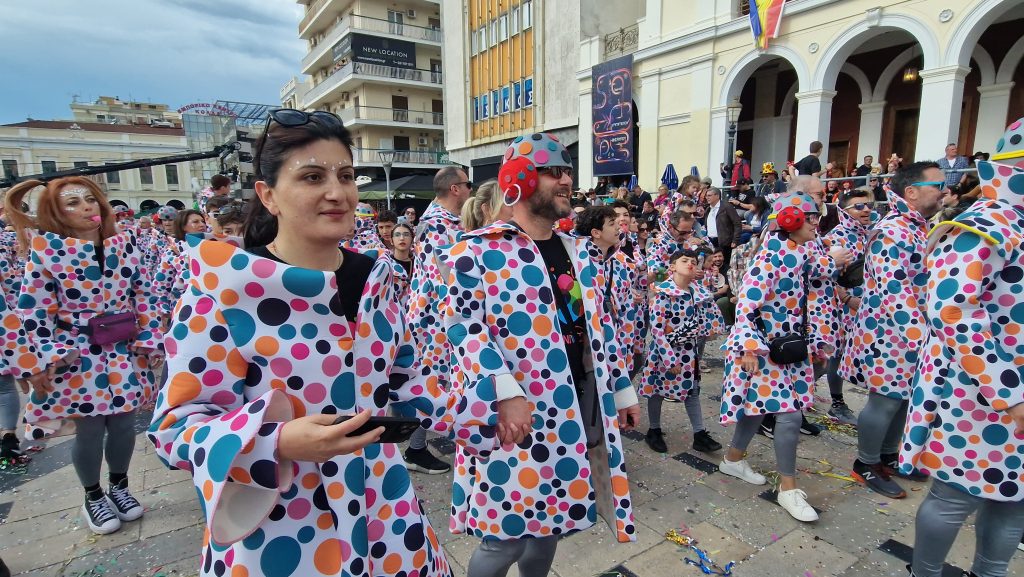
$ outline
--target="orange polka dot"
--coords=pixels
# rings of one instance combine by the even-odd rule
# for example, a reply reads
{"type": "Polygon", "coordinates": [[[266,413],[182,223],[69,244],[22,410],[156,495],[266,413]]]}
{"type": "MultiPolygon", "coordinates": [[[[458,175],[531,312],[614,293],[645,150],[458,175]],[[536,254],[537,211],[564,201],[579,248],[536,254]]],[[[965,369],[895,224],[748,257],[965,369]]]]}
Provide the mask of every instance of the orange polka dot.
{"type": "Polygon", "coordinates": [[[907,339],[913,342],[916,342],[920,340],[922,336],[921,330],[916,327],[908,327],[906,330],[907,339]]]}
{"type": "Polygon", "coordinates": [[[227,289],[222,291],[220,297],[220,302],[228,306],[233,306],[238,303],[240,299],[239,295],[235,290],[227,289]]]}
{"type": "Polygon", "coordinates": [[[230,478],[237,482],[247,484],[253,482],[250,474],[246,469],[238,467],[233,467],[230,471],[230,478]]]}
{"type": "Polygon", "coordinates": [[[271,356],[276,355],[279,350],[279,342],[274,337],[268,336],[261,336],[255,342],[255,349],[257,353],[266,356],[271,356]]]}
{"type": "Polygon", "coordinates": [[[382,520],[387,520],[392,516],[393,512],[392,507],[386,504],[382,506],[378,513],[378,518],[382,520]]]}
{"type": "Polygon", "coordinates": [[[325,531],[334,527],[332,515],[329,513],[325,513],[320,515],[317,519],[316,524],[318,528],[325,531]]]}
{"type": "Polygon", "coordinates": [[[521,486],[527,489],[532,489],[538,485],[539,481],[539,476],[535,470],[528,468],[522,468],[518,476],[519,482],[521,486]]]}
{"type": "Polygon", "coordinates": [[[961,320],[962,316],[962,312],[960,308],[952,305],[942,307],[939,314],[942,321],[947,324],[954,324],[961,320]]]}
{"type": "Polygon", "coordinates": [[[207,242],[200,243],[199,248],[199,254],[200,258],[213,267],[218,267],[227,263],[235,252],[235,248],[229,244],[221,242],[207,242]]]}
{"type": "Polygon", "coordinates": [[[536,333],[542,337],[546,337],[552,332],[553,326],[551,321],[547,315],[538,315],[534,320],[533,327],[536,333]]]}
{"type": "Polygon", "coordinates": [[[204,333],[206,330],[208,324],[206,318],[201,316],[194,316],[189,320],[188,325],[190,332],[195,333],[204,333]]]}
{"type": "Polygon", "coordinates": [[[617,496],[625,496],[629,490],[627,477],[618,475],[611,478],[611,482],[613,494],[617,496]]]}
{"type": "Polygon", "coordinates": [[[319,545],[314,552],[314,564],[316,568],[321,574],[328,575],[335,575],[339,573],[342,565],[342,544],[340,540],[336,539],[328,539],[319,545]]]}
{"type": "Polygon", "coordinates": [[[312,490],[317,488],[320,484],[320,480],[319,476],[315,473],[308,473],[302,477],[301,483],[304,488],[308,490],[312,490]]]}
{"type": "Polygon", "coordinates": [[[173,376],[171,381],[167,387],[167,401],[170,406],[180,406],[198,397],[202,386],[198,378],[194,375],[190,373],[178,373],[173,376]]]}
{"type": "Polygon", "coordinates": [[[961,360],[961,364],[968,373],[972,375],[979,375],[984,372],[986,365],[983,359],[975,355],[965,355],[961,360]]]}
{"type": "Polygon", "coordinates": [[[575,499],[582,499],[588,496],[591,489],[589,482],[579,479],[570,483],[568,490],[570,496],[575,499]]]}
{"type": "Polygon", "coordinates": [[[219,345],[212,345],[207,351],[207,356],[210,361],[217,362],[221,362],[225,359],[227,355],[227,351],[223,346],[219,345]]]}
{"type": "Polygon", "coordinates": [[[327,487],[327,492],[328,496],[332,499],[339,499],[343,497],[345,493],[345,488],[343,484],[338,482],[331,482],[327,487]]]}
{"type": "Polygon", "coordinates": [[[212,500],[214,487],[212,481],[208,479],[203,483],[202,490],[204,497],[207,501],[212,500]]]}
{"type": "Polygon", "coordinates": [[[519,153],[522,155],[528,155],[533,151],[533,147],[531,143],[525,141],[520,144],[519,149],[519,153]]]}
{"type": "Polygon", "coordinates": [[[248,363],[237,349],[232,349],[228,355],[226,364],[230,373],[236,377],[243,378],[247,375],[248,369],[248,363]]]}
{"type": "Polygon", "coordinates": [[[414,554],[413,563],[413,567],[419,567],[423,566],[426,561],[426,552],[424,549],[420,549],[414,554]]]}
{"type": "Polygon", "coordinates": [[[231,570],[231,577],[248,577],[248,570],[245,566],[241,565],[234,565],[231,570]]]}
{"type": "Polygon", "coordinates": [[[218,276],[214,272],[209,272],[203,275],[203,282],[205,286],[208,290],[213,290],[218,286],[219,280],[218,276]]]}
{"type": "Polygon", "coordinates": [[[939,458],[931,452],[925,452],[921,454],[918,462],[926,468],[935,470],[941,466],[941,462],[939,458]]]}

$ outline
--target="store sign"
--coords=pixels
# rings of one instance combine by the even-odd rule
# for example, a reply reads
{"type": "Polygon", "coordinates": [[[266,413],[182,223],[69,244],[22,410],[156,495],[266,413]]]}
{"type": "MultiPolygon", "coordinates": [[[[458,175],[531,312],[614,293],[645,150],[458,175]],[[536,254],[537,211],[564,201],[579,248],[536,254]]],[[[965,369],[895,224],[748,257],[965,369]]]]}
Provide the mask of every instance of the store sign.
{"type": "Polygon", "coordinates": [[[237,117],[236,113],[225,107],[217,104],[203,103],[194,103],[181,107],[176,111],[180,114],[189,114],[205,116],[216,116],[237,117]]]}
{"type": "Polygon", "coordinates": [[[592,96],[593,176],[620,175],[635,173],[635,152],[632,94],[632,54],[596,65],[592,68],[592,96]]]}
{"type": "Polygon", "coordinates": [[[415,43],[354,33],[351,44],[353,61],[358,62],[383,65],[399,68],[416,69],[416,48],[415,43]]]}

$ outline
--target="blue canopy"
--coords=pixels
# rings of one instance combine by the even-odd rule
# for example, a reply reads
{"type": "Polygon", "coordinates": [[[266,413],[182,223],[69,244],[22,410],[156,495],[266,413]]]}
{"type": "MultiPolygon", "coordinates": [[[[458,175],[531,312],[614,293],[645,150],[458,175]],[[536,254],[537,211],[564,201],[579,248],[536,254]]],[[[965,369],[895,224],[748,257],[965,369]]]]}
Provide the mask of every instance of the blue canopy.
{"type": "Polygon", "coordinates": [[[661,182],[671,190],[678,190],[679,182],[678,176],[674,168],[673,164],[669,163],[667,166],[661,178],[661,182]]]}
{"type": "Polygon", "coordinates": [[[697,166],[693,165],[692,164],[690,174],[695,177],[700,178],[700,174],[697,166]]]}
{"type": "Polygon", "coordinates": [[[630,192],[634,191],[638,183],[638,180],[636,174],[632,175],[628,183],[627,188],[630,192]]]}

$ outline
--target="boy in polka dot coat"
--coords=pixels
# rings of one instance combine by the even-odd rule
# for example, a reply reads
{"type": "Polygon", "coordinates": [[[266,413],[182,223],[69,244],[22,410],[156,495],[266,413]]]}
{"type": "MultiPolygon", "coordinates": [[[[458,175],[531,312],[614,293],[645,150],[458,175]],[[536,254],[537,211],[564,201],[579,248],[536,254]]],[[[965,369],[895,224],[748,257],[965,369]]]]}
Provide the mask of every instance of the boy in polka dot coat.
{"type": "Polygon", "coordinates": [[[1022,288],[1024,284],[1024,147],[1019,146],[1024,119],[1014,122],[990,161],[977,162],[983,197],[953,221],[941,222],[929,236],[925,308],[928,319],[927,332],[915,376],[899,461],[902,472],[909,473],[917,469],[933,476],[932,486],[917,515],[913,566],[915,574],[926,577],[938,573],[953,541],[966,517],[976,511],[977,546],[972,575],[1003,575],[1024,529],[1024,357],[1022,288]]]}

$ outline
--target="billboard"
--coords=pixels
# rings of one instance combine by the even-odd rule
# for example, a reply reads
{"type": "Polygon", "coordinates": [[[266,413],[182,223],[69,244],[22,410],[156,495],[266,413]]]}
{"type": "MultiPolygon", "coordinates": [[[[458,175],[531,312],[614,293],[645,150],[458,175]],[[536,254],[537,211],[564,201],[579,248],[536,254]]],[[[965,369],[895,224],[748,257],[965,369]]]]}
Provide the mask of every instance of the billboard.
{"type": "Polygon", "coordinates": [[[353,33],[351,42],[352,60],[356,62],[384,65],[399,68],[416,69],[416,48],[413,42],[403,41],[353,33]]]}
{"type": "Polygon", "coordinates": [[[596,65],[592,68],[592,104],[593,176],[622,175],[635,173],[635,151],[632,94],[632,55],[628,55],[596,65]]]}

